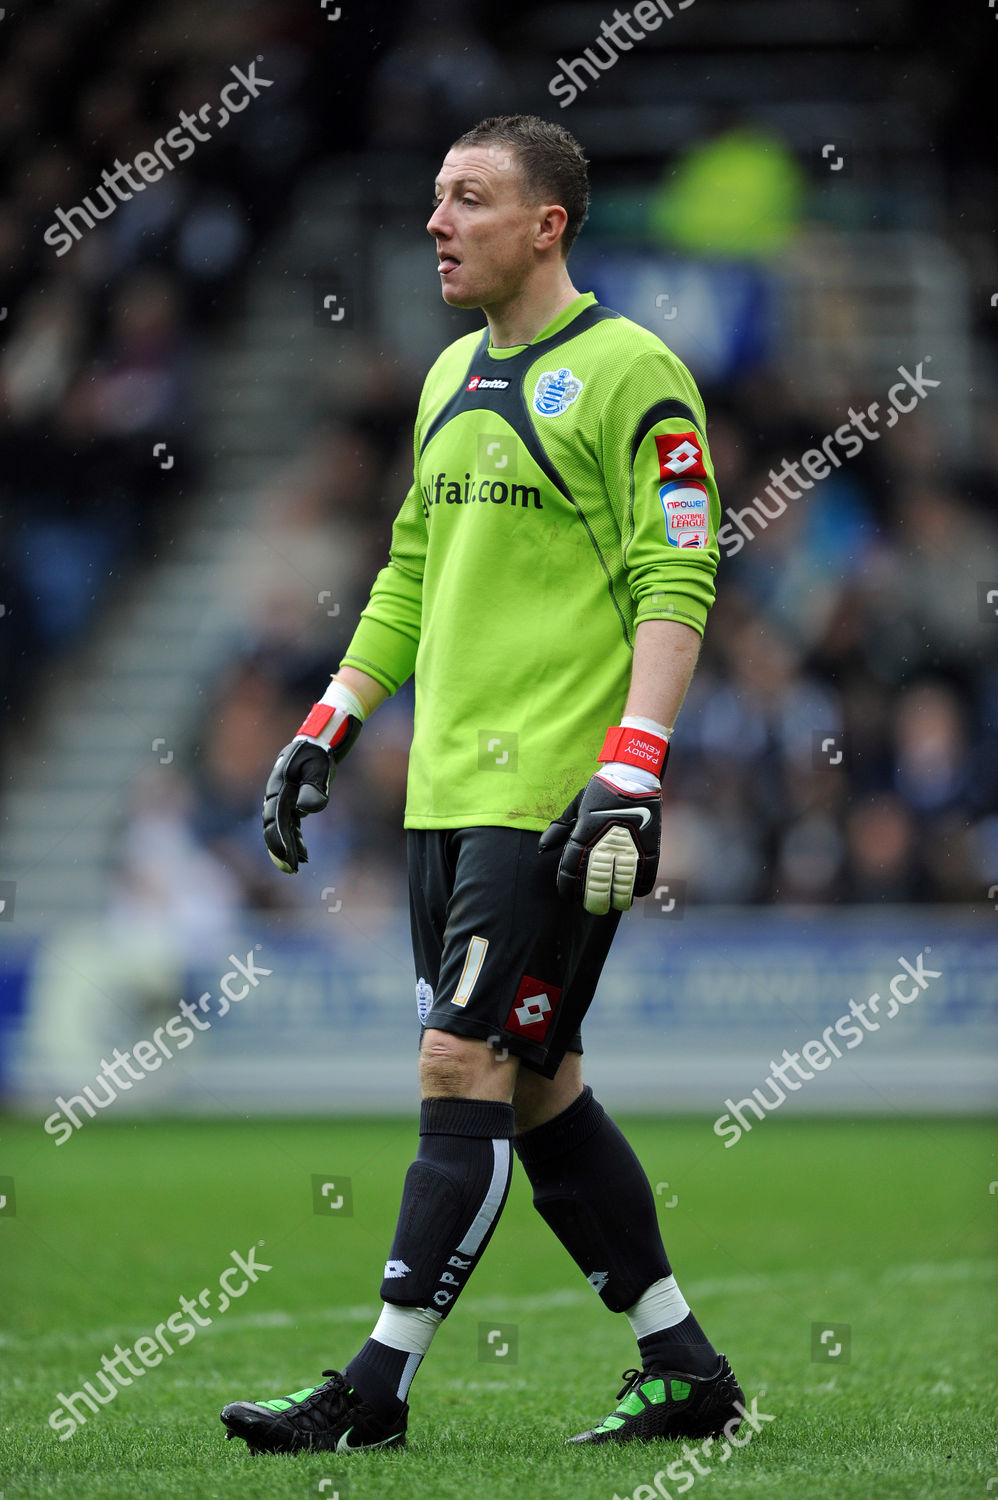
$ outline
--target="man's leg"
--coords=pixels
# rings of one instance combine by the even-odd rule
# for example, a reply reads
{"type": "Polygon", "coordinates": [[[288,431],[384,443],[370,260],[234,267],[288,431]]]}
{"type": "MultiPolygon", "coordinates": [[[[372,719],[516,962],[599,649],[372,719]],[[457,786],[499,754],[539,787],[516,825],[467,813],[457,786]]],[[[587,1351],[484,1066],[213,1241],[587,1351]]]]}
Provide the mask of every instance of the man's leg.
{"type": "Polygon", "coordinates": [[[519,1060],[501,1056],[484,1041],[430,1028],[423,1034],[420,1061],[422,1099],[418,1155],[406,1174],[400,1212],[381,1289],[384,1309],[368,1341],[343,1370],[352,1387],[387,1421],[402,1411],[413,1378],[442,1319],[450,1311],[487,1246],[506,1200],[511,1176],[514,1114],[511,1102],[519,1060]]]}
{"type": "Polygon", "coordinates": [[[525,1067],[520,1070],[513,1097],[517,1132],[513,1143],[532,1185],[535,1206],[611,1311],[625,1312],[635,1333],[644,1366],[662,1365],[677,1372],[705,1376],[714,1375],[720,1358],[698,1324],[676,1284],[660,1235],[654,1196],[646,1174],[629,1143],[582,1082],[580,1055],[568,1052],[552,1080],[525,1067]]]}
{"type": "MultiPolygon", "coordinates": [[[[512,1165],[513,1095],[521,1047],[529,1046],[529,1036],[506,1038],[503,1027],[514,1005],[544,912],[558,908],[553,857],[542,866],[534,837],[509,829],[476,828],[467,830],[410,831],[407,841],[414,957],[423,995],[431,997],[420,1045],[421,1111],[419,1153],[407,1172],[399,1217],[381,1288],[384,1309],[369,1340],[345,1368],[344,1375],[369,1402],[388,1414],[400,1408],[422,1357],[488,1244],[507,1195],[512,1165]]],[[[545,1032],[551,1017],[539,1013],[531,1030],[545,1032]]],[[[539,971],[554,987],[560,982],[556,967],[539,971]]]]}
{"type": "Polygon", "coordinates": [[[420,1066],[422,1093],[419,1151],[405,1178],[401,1208],[381,1290],[384,1308],[371,1336],[343,1371],[327,1370],[328,1382],[264,1402],[231,1402],[221,1413],[229,1437],[243,1437],[254,1451],[289,1453],[303,1450],[398,1446],[405,1442],[408,1388],[443,1317],[447,1314],[487,1246],[506,1200],[511,1174],[512,1102],[518,1059],[499,1055],[484,1041],[429,1028],[423,1033],[420,1066]]]}

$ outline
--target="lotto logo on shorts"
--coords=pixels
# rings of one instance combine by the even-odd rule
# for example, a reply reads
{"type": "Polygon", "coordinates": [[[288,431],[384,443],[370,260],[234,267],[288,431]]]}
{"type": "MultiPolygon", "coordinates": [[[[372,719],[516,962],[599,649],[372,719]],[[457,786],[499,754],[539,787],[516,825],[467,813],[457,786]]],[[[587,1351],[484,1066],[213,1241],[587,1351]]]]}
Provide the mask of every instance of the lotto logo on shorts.
{"type": "Polygon", "coordinates": [[[706,474],[701,447],[695,432],[688,431],[675,434],[656,435],[655,439],[660,468],[660,479],[665,480],[680,478],[705,478],[706,474]]]}
{"type": "Polygon", "coordinates": [[[562,992],[559,988],[524,974],[503,1029],[537,1041],[544,1041],[555,1014],[562,992]]]}

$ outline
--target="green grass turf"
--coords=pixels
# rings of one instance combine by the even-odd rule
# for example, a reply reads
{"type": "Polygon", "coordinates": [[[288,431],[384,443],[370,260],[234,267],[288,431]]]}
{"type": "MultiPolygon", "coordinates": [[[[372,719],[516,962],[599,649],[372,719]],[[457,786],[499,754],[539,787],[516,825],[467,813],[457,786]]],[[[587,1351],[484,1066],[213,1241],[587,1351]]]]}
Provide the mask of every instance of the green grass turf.
{"type": "MultiPolygon", "coordinates": [[[[606,1415],[635,1352],[626,1319],[608,1314],[535,1212],[519,1165],[507,1209],[485,1261],[441,1331],[416,1381],[408,1449],[403,1452],[251,1459],[242,1443],[225,1443],[217,1411],[227,1399],[272,1397],[318,1381],[320,1369],[345,1363],[372,1326],[403,1173],[415,1146],[415,1124],[384,1121],[136,1122],[96,1119],[59,1148],[37,1122],[7,1121],[0,1135],[0,1173],[16,1179],[16,1217],[0,1216],[0,1281],[3,1309],[0,1490],[5,1500],[106,1500],[110,1497],[326,1497],[461,1500],[477,1495],[524,1500],[623,1500],[679,1455],[678,1444],[565,1450],[561,1440],[606,1415]],[[58,1392],[76,1391],[117,1343],[129,1346],[219,1277],[230,1257],[262,1240],[257,1256],[272,1267],[240,1300],[61,1443],[46,1422],[58,1392]],[[352,1178],[353,1216],[317,1216],[312,1207],[311,1174],[352,1178]],[[479,1359],[479,1328],[516,1324],[518,1359],[479,1359]]],[[[975,1497],[997,1494],[995,1262],[998,1163],[993,1126],[981,1121],[785,1121],[772,1117],[729,1150],[712,1134],[708,1120],[623,1121],[659,1193],[659,1216],[679,1280],[699,1317],[771,1422],[728,1463],[695,1480],[694,1497],[975,1497]],[[811,1362],[811,1324],[851,1324],[851,1363],[811,1362]]],[[[690,1487],[688,1477],[664,1486],[673,1496],[690,1487]]]]}

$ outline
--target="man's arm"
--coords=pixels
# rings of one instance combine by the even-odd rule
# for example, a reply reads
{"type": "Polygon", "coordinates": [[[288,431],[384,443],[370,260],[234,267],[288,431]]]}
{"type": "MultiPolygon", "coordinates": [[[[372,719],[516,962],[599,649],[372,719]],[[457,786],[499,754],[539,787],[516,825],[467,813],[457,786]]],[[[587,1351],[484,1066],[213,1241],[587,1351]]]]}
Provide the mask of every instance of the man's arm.
{"type": "Polygon", "coordinates": [[[333,676],[333,680],[340,682],[354,693],[361,703],[367,717],[390,695],[387,687],[370,675],[352,666],[342,666],[333,676]]]}
{"type": "Polygon", "coordinates": [[[620,724],[610,727],[599,757],[600,769],[564,812],[540,837],[541,851],[562,849],[557,876],[560,893],[595,914],[624,909],[654,887],[660,851],[661,787],[672,732],[695,668],[703,625],[713,600],[720,507],[704,433],[705,418],[700,397],[687,371],[664,349],[645,354],[623,373],[601,415],[598,453],[608,495],[617,497],[625,569],[635,609],[635,632],[629,691],[620,724]],[[657,383],[663,396],[648,406],[648,392],[657,383]]]}
{"type": "Polygon", "coordinates": [[[642,622],[636,627],[630,687],[623,716],[637,716],[656,722],[671,731],[674,727],[697,661],[702,638],[694,628],[676,621],[651,619],[642,622]]]}

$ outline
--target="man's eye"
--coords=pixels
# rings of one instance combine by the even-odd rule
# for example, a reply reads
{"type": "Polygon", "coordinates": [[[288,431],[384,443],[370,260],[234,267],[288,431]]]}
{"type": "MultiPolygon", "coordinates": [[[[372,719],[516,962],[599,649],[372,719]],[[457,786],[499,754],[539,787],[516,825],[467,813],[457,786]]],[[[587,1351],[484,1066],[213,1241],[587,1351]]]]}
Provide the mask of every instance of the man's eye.
{"type": "MultiPolygon", "coordinates": [[[[480,206],[479,201],[465,194],[460,200],[462,204],[474,206],[480,206]]],[[[431,210],[434,211],[440,206],[444,200],[440,197],[431,199],[431,210]]]]}

